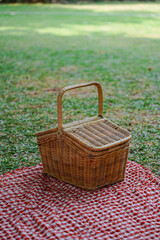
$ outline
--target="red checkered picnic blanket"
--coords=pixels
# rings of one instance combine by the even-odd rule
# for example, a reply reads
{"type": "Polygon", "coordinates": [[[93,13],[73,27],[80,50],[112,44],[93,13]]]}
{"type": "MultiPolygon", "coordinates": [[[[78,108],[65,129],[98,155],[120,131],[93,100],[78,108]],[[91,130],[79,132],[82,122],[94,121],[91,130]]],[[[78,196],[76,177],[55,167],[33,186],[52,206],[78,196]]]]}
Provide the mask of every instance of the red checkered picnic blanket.
{"type": "Polygon", "coordinates": [[[1,176],[0,179],[0,239],[13,239],[20,240],[35,239],[40,240],[51,239],[69,240],[74,239],[78,240],[81,239],[86,240],[93,239],[111,239],[118,240],[141,239],[145,240],[150,239],[160,239],[160,206],[159,202],[160,192],[160,179],[148,170],[133,162],[128,162],[126,173],[126,177],[124,181],[111,186],[104,187],[98,190],[92,191],[84,190],[56,179],[43,173],[41,164],[32,167],[19,169],[1,176]]]}

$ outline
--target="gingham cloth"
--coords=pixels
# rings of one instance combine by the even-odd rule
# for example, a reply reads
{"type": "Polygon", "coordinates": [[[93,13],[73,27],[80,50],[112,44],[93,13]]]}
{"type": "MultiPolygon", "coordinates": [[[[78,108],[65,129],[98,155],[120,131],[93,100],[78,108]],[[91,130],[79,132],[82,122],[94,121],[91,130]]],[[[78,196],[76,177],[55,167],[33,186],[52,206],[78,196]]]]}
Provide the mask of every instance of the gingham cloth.
{"type": "Polygon", "coordinates": [[[85,240],[96,239],[108,239],[120,240],[141,239],[145,240],[149,239],[160,240],[160,206],[159,202],[160,192],[160,179],[148,170],[133,162],[128,162],[127,167],[125,180],[124,181],[111,186],[104,187],[98,190],[92,191],[83,190],[79,188],[63,182],[47,175],[43,173],[41,164],[28,168],[18,169],[10,173],[0,176],[0,239],[28,240],[30,239],[34,240],[57,239],[63,240],[81,239],[85,240]]]}

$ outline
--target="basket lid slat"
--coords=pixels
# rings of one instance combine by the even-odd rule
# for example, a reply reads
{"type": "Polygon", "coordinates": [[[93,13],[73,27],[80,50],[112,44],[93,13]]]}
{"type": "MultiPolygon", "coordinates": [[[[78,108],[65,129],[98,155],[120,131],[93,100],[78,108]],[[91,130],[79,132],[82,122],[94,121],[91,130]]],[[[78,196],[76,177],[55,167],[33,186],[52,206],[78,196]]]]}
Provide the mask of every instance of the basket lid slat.
{"type": "Polygon", "coordinates": [[[127,131],[118,126],[105,118],[102,119],[104,120],[96,120],[98,121],[93,123],[92,120],[90,123],[79,125],[81,126],[76,126],[70,129],[65,129],[64,131],[68,133],[72,136],[91,147],[102,147],[108,145],[113,144],[117,142],[123,141],[128,137],[132,135],[127,131]]]}

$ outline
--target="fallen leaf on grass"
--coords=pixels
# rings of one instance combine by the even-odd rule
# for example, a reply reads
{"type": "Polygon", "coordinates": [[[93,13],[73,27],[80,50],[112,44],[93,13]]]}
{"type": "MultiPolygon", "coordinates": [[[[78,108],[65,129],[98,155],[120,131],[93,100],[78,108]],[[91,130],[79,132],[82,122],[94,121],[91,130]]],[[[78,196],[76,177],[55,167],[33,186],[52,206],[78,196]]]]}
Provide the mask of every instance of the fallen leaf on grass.
{"type": "Polygon", "coordinates": [[[54,88],[49,89],[45,89],[44,92],[57,92],[61,89],[59,88],[54,87],[54,88]]]}
{"type": "Polygon", "coordinates": [[[150,67],[149,66],[148,71],[152,71],[153,69],[154,68],[150,67]]]}

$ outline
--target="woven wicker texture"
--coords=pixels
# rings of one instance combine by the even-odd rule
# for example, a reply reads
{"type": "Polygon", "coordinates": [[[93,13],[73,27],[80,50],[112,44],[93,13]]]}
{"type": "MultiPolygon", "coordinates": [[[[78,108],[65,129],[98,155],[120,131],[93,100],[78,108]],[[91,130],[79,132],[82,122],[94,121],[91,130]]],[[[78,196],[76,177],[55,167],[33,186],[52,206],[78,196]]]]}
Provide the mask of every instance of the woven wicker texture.
{"type": "Polygon", "coordinates": [[[130,136],[130,135],[128,132],[114,124],[110,121],[106,119],[105,119],[98,122],[80,126],[81,127],[76,127],[70,130],[66,131],[75,137],[88,145],[92,147],[100,147],[111,143],[115,143],[120,140],[130,136]]]}
{"type": "Polygon", "coordinates": [[[124,181],[111,186],[105,187],[95,191],[89,191],[81,189],[65,183],[43,173],[41,165],[33,167],[16,170],[0,177],[0,240],[6,240],[10,239],[15,240],[58,240],[81,240],[108,240],[112,239],[117,240],[137,240],[159,240],[160,232],[160,206],[159,202],[160,196],[160,179],[148,170],[133,162],[128,162],[126,172],[126,177],[124,181]]]}
{"type": "Polygon", "coordinates": [[[129,148],[130,138],[131,140],[131,134],[103,117],[103,97],[101,85],[95,81],[90,83],[87,83],[63,88],[59,93],[57,99],[58,127],[54,129],[52,129],[42,132],[36,134],[43,165],[44,172],[61,180],[86,189],[96,189],[100,187],[118,182],[123,180],[125,176],[125,171],[129,148]],[[62,126],[62,97],[65,92],[69,90],[81,87],[88,87],[94,85],[97,87],[98,93],[98,116],[89,120],[84,120],[80,123],[73,123],[72,125],[65,127],[62,126]]]}

